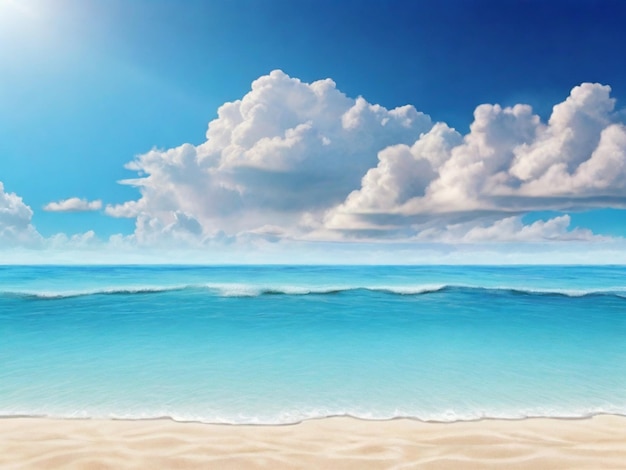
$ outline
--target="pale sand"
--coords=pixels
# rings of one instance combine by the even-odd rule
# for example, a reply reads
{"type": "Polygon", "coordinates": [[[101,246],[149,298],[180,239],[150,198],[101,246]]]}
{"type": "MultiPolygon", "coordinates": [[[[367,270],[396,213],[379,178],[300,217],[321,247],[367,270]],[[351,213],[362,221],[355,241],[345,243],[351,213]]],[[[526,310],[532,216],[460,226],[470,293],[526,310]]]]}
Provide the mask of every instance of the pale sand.
{"type": "Polygon", "coordinates": [[[580,468],[595,469],[626,469],[626,417],[598,416],[591,419],[578,420],[532,419],[517,421],[488,420],[447,424],[423,423],[411,420],[365,421],[348,418],[333,418],[309,421],[293,426],[239,426],[178,423],[167,420],[139,421],[87,420],[61,420],[30,418],[0,418],[0,468],[122,469],[127,468],[166,469],[203,468],[232,469],[261,468],[378,469],[434,468],[467,469],[497,468],[564,469],[580,468]]]}

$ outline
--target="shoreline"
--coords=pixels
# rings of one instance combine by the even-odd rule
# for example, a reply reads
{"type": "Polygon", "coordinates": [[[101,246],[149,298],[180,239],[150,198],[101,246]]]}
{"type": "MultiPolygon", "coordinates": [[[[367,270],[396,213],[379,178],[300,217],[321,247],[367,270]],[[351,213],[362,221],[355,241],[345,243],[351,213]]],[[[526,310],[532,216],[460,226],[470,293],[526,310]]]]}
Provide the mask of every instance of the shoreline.
{"type": "Polygon", "coordinates": [[[295,424],[271,425],[245,424],[207,424],[195,422],[181,422],[166,418],[128,420],[115,419],[19,417],[0,417],[0,468],[52,468],[295,468],[450,468],[623,468],[626,461],[626,416],[599,414],[589,418],[556,418],[482,419],[477,421],[425,422],[414,419],[367,420],[348,417],[314,418],[295,424]]]}
{"type": "Polygon", "coordinates": [[[215,422],[195,420],[178,419],[169,415],[136,418],[130,417],[117,417],[79,416],[34,415],[24,414],[6,415],[0,414],[0,424],[3,420],[22,419],[46,420],[55,421],[91,421],[106,422],[111,421],[118,422],[158,422],[162,421],[178,424],[193,424],[209,426],[248,427],[257,427],[261,428],[270,427],[297,426],[308,422],[317,421],[342,419],[353,420],[369,423],[384,423],[396,421],[407,421],[422,424],[451,425],[465,423],[477,423],[493,421],[502,422],[513,422],[533,420],[582,421],[604,416],[626,419],[626,414],[601,411],[581,416],[545,416],[535,415],[519,417],[496,417],[488,416],[477,418],[450,420],[432,420],[409,416],[395,416],[388,418],[369,418],[346,414],[338,414],[305,418],[293,422],[275,423],[263,423],[243,422],[239,423],[229,422],[215,422]]]}

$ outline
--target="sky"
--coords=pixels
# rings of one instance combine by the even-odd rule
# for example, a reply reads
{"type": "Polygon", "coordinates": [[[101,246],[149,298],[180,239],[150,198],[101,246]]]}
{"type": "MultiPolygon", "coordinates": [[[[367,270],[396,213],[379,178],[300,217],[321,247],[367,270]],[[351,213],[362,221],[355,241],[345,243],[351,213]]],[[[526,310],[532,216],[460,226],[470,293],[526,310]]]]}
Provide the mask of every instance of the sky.
{"type": "Polygon", "coordinates": [[[445,0],[438,2],[414,0],[203,0],[0,0],[0,263],[236,262],[455,263],[626,263],[626,63],[622,58],[626,35],[626,3],[616,0],[445,0]]]}

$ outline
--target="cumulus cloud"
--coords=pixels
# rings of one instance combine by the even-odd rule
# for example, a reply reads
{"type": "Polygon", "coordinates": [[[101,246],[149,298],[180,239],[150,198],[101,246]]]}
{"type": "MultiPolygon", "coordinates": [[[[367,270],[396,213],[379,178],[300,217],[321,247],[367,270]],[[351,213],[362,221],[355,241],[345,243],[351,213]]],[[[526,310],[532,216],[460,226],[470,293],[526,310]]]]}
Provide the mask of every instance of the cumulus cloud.
{"type": "Polygon", "coordinates": [[[343,203],[329,210],[325,218],[325,228],[351,233],[367,230],[371,233],[383,233],[393,229],[415,232],[425,218],[440,221],[438,229],[455,223],[467,228],[466,219],[473,219],[478,231],[481,223],[493,217],[513,221],[507,217],[537,210],[578,210],[599,207],[625,207],[626,201],[626,128],[618,119],[608,86],[586,83],[574,88],[567,100],[555,106],[547,124],[542,123],[530,106],[520,105],[504,108],[498,105],[479,105],[469,132],[457,146],[460,136],[454,132],[438,125],[422,136],[409,150],[405,147],[388,148],[379,153],[377,166],[364,175],[360,188],[351,193],[343,203]],[[432,141],[439,142],[435,152],[436,158],[424,156],[420,146],[427,146],[432,141]]]}
{"type": "MultiPolygon", "coordinates": [[[[242,99],[223,104],[218,111],[218,117],[209,124],[205,142],[199,145],[185,144],[173,149],[151,151],[137,158],[126,167],[145,176],[121,182],[138,187],[141,199],[107,207],[106,214],[117,217],[133,217],[149,220],[152,227],[168,227],[176,223],[177,213],[192,217],[201,225],[204,236],[223,230],[231,234],[256,231],[264,226],[277,226],[292,233],[296,232],[304,214],[312,214],[318,218],[329,208],[342,202],[360,183],[362,176],[377,163],[377,153],[390,145],[410,144],[433,126],[430,118],[409,105],[390,110],[368,102],[363,98],[350,99],[337,89],[335,83],[328,79],[305,84],[277,70],[253,82],[251,89],[242,99]]],[[[138,227],[139,233],[146,228],[143,222],[138,227]]]]}
{"type": "Polygon", "coordinates": [[[425,133],[411,146],[401,144],[388,147],[379,153],[377,166],[368,170],[362,180],[360,189],[352,192],[342,204],[327,214],[323,226],[328,229],[375,230],[395,229],[398,224],[406,226],[406,220],[399,211],[401,207],[416,198],[423,198],[426,190],[437,176],[442,165],[448,160],[451,149],[463,142],[460,134],[443,123],[438,123],[429,132],[425,133]]]}
{"type": "Polygon", "coordinates": [[[31,208],[23,202],[22,198],[13,193],[5,192],[3,183],[0,181],[0,244],[5,246],[22,245],[34,245],[40,241],[41,237],[31,223],[33,212],[31,208]]]}
{"type": "Polygon", "coordinates": [[[76,197],[66,199],[56,202],[51,202],[44,206],[44,211],[57,212],[73,212],[94,211],[102,209],[102,202],[99,200],[90,201],[76,197]]]}
{"type": "Polygon", "coordinates": [[[104,209],[109,216],[136,218],[135,240],[149,244],[161,240],[200,244],[217,238],[266,240],[378,238],[473,241],[597,240],[590,232],[569,228],[568,216],[524,226],[521,215],[538,210],[582,210],[598,207],[626,207],[626,130],[607,85],[585,83],[572,89],[567,99],[556,105],[546,123],[526,104],[509,107],[486,104],[477,106],[469,133],[464,135],[407,105],[389,110],[362,97],[349,98],[329,79],[306,83],[277,70],[252,82],[251,90],[240,99],[220,106],[217,118],[209,123],[205,141],[198,145],[186,144],[170,149],[156,149],[139,156],[126,167],[139,175],[121,182],[139,189],[140,198],[104,209]]]}

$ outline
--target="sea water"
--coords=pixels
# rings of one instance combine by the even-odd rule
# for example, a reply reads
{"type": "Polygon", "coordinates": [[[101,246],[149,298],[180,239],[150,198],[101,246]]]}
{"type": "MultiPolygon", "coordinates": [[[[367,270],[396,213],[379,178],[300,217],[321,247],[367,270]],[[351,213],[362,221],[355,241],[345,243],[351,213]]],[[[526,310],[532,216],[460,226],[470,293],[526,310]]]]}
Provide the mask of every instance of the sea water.
{"type": "Polygon", "coordinates": [[[234,266],[212,267],[176,266],[102,266],[96,267],[0,266],[0,415],[145,419],[160,417],[214,423],[294,423],[305,419],[341,415],[370,419],[407,417],[428,421],[451,421],[487,418],[583,417],[601,413],[626,414],[626,267],[550,267],[234,266]]]}

